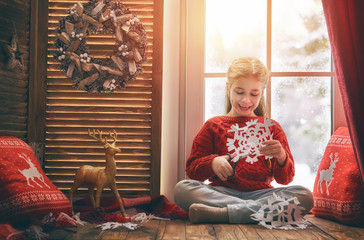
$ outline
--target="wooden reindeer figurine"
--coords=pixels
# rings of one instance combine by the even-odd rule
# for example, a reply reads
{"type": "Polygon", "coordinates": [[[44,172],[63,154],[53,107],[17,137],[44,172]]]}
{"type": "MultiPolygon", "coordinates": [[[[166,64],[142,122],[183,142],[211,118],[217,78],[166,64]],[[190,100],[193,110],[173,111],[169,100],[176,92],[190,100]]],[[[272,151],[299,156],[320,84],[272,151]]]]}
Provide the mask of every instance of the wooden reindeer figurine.
{"type": "Polygon", "coordinates": [[[121,152],[121,150],[115,146],[117,138],[117,134],[115,129],[113,133],[109,132],[110,136],[115,140],[111,144],[107,142],[107,138],[103,139],[102,136],[102,131],[97,130],[99,137],[96,136],[95,130],[92,132],[88,129],[89,136],[100,142],[104,144],[105,151],[106,167],[95,167],[88,165],[84,165],[80,167],[77,171],[74,179],[74,183],[70,191],[70,199],[73,213],[73,194],[81,184],[87,184],[90,198],[93,208],[96,208],[100,206],[100,200],[102,191],[105,187],[109,187],[112,191],[117,199],[120,207],[121,213],[123,217],[127,216],[122,202],[119,194],[117,188],[115,180],[116,168],[116,164],[114,159],[114,155],[121,152]],[[94,195],[94,189],[96,186],[96,202],[94,195]]]}

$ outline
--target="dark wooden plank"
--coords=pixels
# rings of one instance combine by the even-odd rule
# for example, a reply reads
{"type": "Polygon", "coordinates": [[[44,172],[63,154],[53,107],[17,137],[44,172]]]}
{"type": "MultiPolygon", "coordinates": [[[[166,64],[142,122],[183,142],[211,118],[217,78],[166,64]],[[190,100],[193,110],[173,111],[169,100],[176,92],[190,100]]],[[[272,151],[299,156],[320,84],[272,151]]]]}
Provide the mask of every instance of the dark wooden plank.
{"type": "MultiPolygon", "coordinates": [[[[83,226],[80,225],[76,227],[78,228],[72,229],[77,231],[78,232],[71,234],[69,234],[62,239],[74,240],[78,240],[80,239],[87,240],[91,240],[98,239],[98,235],[99,236],[101,231],[103,231],[99,228],[94,228],[99,224],[86,224],[83,226]]],[[[64,235],[60,235],[58,231],[52,231],[50,234],[50,239],[58,239],[56,238],[60,237],[64,235]]],[[[62,234],[66,234],[68,233],[64,233],[62,234]]]]}
{"type": "Polygon", "coordinates": [[[159,220],[150,220],[150,221],[139,227],[137,230],[131,231],[129,233],[125,239],[132,240],[141,239],[145,240],[150,239],[156,239],[157,235],[157,233],[160,222],[159,220]]]}
{"type": "Polygon", "coordinates": [[[332,237],[323,231],[321,229],[310,223],[309,224],[306,229],[302,230],[296,230],[297,233],[304,239],[316,239],[320,240],[333,239],[332,237]]]}
{"type": "Polygon", "coordinates": [[[27,114],[27,109],[25,108],[6,108],[6,106],[0,106],[0,114],[3,116],[7,115],[20,116],[25,116],[26,112],[27,114]]]}
{"type": "Polygon", "coordinates": [[[268,229],[265,229],[262,227],[255,224],[238,224],[239,227],[243,233],[247,238],[247,239],[251,240],[270,239],[275,239],[273,235],[266,231],[268,229]]]}
{"type": "Polygon", "coordinates": [[[185,221],[183,220],[177,220],[173,221],[160,221],[160,223],[158,229],[157,239],[159,240],[166,239],[177,239],[182,240],[186,239],[185,221]]]}
{"type": "Polygon", "coordinates": [[[346,225],[340,224],[336,222],[321,218],[316,217],[312,215],[307,215],[305,218],[311,223],[326,233],[334,239],[351,239],[355,240],[360,239],[364,239],[364,228],[348,226],[346,225]]]}
{"type": "Polygon", "coordinates": [[[26,131],[27,126],[23,124],[6,123],[0,123],[0,129],[3,130],[8,130],[9,132],[13,132],[26,131]]]}
{"type": "Polygon", "coordinates": [[[2,91],[2,94],[0,96],[0,100],[7,101],[11,103],[12,102],[27,102],[27,95],[25,94],[17,94],[11,93],[4,91],[2,91]]]}
{"type": "Polygon", "coordinates": [[[127,236],[131,230],[126,229],[128,228],[121,227],[119,228],[107,230],[102,231],[98,236],[98,239],[109,240],[117,240],[115,239],[121,240],[126,239],[127,236]]]}
{"type": "Polygon", "coordinates": [[[27,76],[25,76],[22,74],[15,74],[12,72],[8,72],[6,75],[2,73],[0,75],[1,81],[1,85],[0,83],[1,88],[11,92],[17,93],[17,90],[23,91],[20,89],[27,89],[28,81],[27,76]]]}
{"type": "Polygon", "coordinates": [[[3,106],[8,106],[13,108],[20,109],[19,111],[23,110],[21,109],[26,109],[28,105],[27,102],[15,102],[4,100],[0,100],[0,105],[3,106]]]}
{"type": "Polygon", "coordinates": [[[23,140],[24,141],[26,141],[26,131],[9,131],[9,129],[0,129],[0,136],[11,136],[19,138],[23,140]]]}
{"type": "Polygon", "coordinates": [[[48,1],[34,0],[30,2],[31,6],[30,7],[31,12],[30,19],[31,23],[30,30],[30,52],[29,57],[30,61],[29,65],[30,69],[29,78],[29,109],[28,116],[29,120],[28,125],[28,142],[44,142],[45,137],[46,109],[46,75],[47,63],[46,59],[47,53],[47,49],[48,31],[47,27],[48,21],[48,1]]]}
{"type": "Polygon", "coordinates": [[[274,229],[270,230],[270,233],[277,239],[303,239],[307,240],[330,239],[327,235],[323,234],[319,229],[312,225],[306,227],[306,229],[288,230],[280,230],[274,229]]]}
{"type": "Polygon", "coordinates": [[[291,230],[271,230],[255,224],[242,225],[230,224],[217,224],[213,225],[207,224],[191,224],[182,220],[170,221],[166,221],[152,220],[135,230],[130,230],[124,227],[102,231],[100,228],[95,228],[96,224],[88,224],[71,229],[78,232],[75,233],[70,232],[63,230],[54,230],[49,233],[50,239],[68,239],[72,240],[79,239],[131,239],[135,240],[140,239],[156,239],[160,240],[167,239],[216,239],[220,240],[233,239],[253,239],[302,239],[309,240],[314,239],[318,240],[335,239],[363,239],[364,235],[364,229],[342,225],[328,220],[317,218],[310,216],[308,218],[311,224],[305,229],[291,230]]]}
{"type": "Polygon", "coordinates": [[[71,231],[68,231],[60,229],[56,229],[49,232],[47,232],[47,233],[49,237],[48,239],[56,240],[73,239],[73,236],[78,233],[76,232],[76,233],[72,231],[78,231],[77,230],[77,228],[71,228],[71,231]]]}
{"type": "Polygon", "coordinates": [[[27,131],[27,118],[26,120],[28,105],[27,101],[28,83],[29,74],[28,70],[29,54],[29,49],[28,45],[29,39],[29,1],[20,0],[16,1],[0,0],[0,14],[2,21],[0,21],[0,74],[0,90],[1,94],[0,101],[0,135],[13,136],[18,137],[25,141],[26,141],[27,131]],[[12,38],[16,33],[22,60],[23,70],[17,69],[11,70],[6,67],[6,65],[9,59],[5,51],[5,46],[11,45],[12,38]]]}
{"type": "Polygon", "coordinates": [[[239,227],[238,225],[228,224],[220,224],[216,225],[213,225],[214,229],[216,233],[217,239],[222,240],[232,240],[234,239],[239,240],[243,240],[248,239],[239,227]]]}
{"type": "Polygon", "coordinates": [[[313,235],[313,238],[311,239],[326,240],[332,240],[336,239],[334,238],[315,226],[314,225],[315,230],[309,232],[313,235]]]}
{"type": "Polygon", "coordinates": [[[14,124],[25,124],[26,126],[27,122],[27,118],[26,116],[22,116],[2,115],[0,113],[0,122],[14,124]]]}
{"type": "Polygon", "coordinates": [[[151,195],[156,195],[160,194],[161,151],[161,141],[162,103],[162,86],[163,64],[163,12],[164,0],[154,0],[154,7],[153,16],[154,20],[153,29],[153,69],[152,71],[153,83],[152,100],[153,98],[152,111],[152,127],[151,125],[152,133],[152,163],[151,170],[152,174],[151,181],[151,195]]]}
{"type": "Polygon", "coordinates": [[[166,230],[166,221],[161,221],[159,224],[157,231],[157,235],[156,239],[158,240],[162,240],[164,238],[166,230]]]}
{"type": "Polygon", "coordinates": [[[186,239],[190,240],[194,240],[194,239],[198,240],[203,239],[217,239],[215,230],[214,229],[212,225],[206,224],[192,224],[188,222],[187,222],[185,226],[186,226],[186,239]]]}
{"type": "Polygon", "coordinates": [[[82,229],[84,231],[82,231],[78,234],[73,236],[72,240],[76,240],[80,239],[85,240],[89,240],[102,239],[101,237],[100,239],[101,228],[95,228],[96,225],[93,224],[92,226],[88,226],[82,229]]]}
{"type": "Polygon", "coordinates": [[[303,239],[308,240],[310,239],[315,240],[334,239],[328,234],[324,231],[314,225],[309,224],[306,229],[287,230],[271,229],[267,229],[262,226],[257,225],[253,224],[251,225],[244,225],[240,224],[239,227],[249,240],[252,239],[303,239]]]}

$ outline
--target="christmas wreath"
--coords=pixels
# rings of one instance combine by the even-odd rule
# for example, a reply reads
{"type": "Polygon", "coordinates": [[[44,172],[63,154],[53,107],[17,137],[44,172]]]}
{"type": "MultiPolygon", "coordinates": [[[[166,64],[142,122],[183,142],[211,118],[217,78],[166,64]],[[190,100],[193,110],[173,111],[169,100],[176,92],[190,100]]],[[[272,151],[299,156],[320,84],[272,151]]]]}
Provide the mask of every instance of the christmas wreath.
{"type": "Polygon", "coordinates": [[[66,72],[67,78],[73,81],[75,87],[90,92],[111,92],[118,88],[124,88],[126,84],[136,78],[137,75],[142,72],[142,64],[146,59],[146,33],[144,28],[138,17],[130,12],[122,3],[117,0],[91,0],[87,3],[76,3],[72,8],[67,11],[69,15],[60,19],[55,42],[56,50],[54,54],[55,59],[61,63],[60,68],[66,72]],[[88,36],[99,33],[115,35],[115,47],[110,57],[101,59],[93,57],[89,54],[87,43],[88,36]]]}

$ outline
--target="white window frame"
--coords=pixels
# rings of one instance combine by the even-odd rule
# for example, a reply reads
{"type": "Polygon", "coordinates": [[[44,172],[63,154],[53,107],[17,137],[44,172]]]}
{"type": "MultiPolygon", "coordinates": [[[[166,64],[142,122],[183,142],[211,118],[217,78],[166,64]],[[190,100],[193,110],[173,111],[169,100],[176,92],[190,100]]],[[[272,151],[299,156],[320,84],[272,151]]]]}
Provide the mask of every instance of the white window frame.
{"type": "MultiPolygon", "coordinates": [[[[163,82],[162,125],[161,193],[167,196],[169,200],[173,201],[174,186],[177,182],[186,178],[185,171],[185,166],[186,160],[190,153],[193,139],[201,127],[204,121],[204,109],[203,105],[204,99],[204,46],[204,35],[205,31],[204,26],[196,24],[196,20],[204,22],[205,16],[205,0],[169,0],[164,2],[164,51],[163,82]]],[[[339,91],[338,86],[335,81],[334,85],[333,106],[333,122],[334,130],[341,126],[347,125],[339,91]]]]}
{"type": "MultiPolygon", "coordinates": [[[[214,78],[225,77],[225,73],[204,73],[205,39],[205,0],[186,0],[186,48],[186,66],[185,117],[185,141],[184,150],[185,148],[184,159],[188,157],[192,143],[194,137],[204,122],[204,78],[214,78]],[[199,22],[204,24],[195,24],[199,22]]],[[[331,72],[271,72],[271,77],[329,77],[334,80],[335,74],[332,70],[331,72]]],[[[266,63],[269,70],[271,69],[271,58],[272,34],[271,32],[272,0],[267,0],[267,55],[266,63]]],[[[333,131],[335,127],[334,118],[335,120],[334,109],[337,101],[334,97],[337,90],[336,84],[334,84],[332,79],[332,111],[331,123],[332,127],[331,131],[333,131]]],[[[267,88],[267,94],[268,116],[270,116],[270,111],[271,85],[269,81],[267,88]]]]}
{"type": "MultiPolygon", "coordinates": [[[[184,126],[182,134],[184,138],[180,145],[181,152],[180,157],[185,162],[189,155],[191,150],[193,140],[204,122],[204,62],[205,50],[204,46],[205,34],[205,28],[204,24],[196,24],[196,22],[205,23],[205,0],[185,0],[186,12],[185,27],[186,31],[185,34],[185,70],[186,74],[185,76],[184,109],[184,126]]],[[[179,177],[185,176],[185,165],[183,169],[179,169],[179,177]]]]}

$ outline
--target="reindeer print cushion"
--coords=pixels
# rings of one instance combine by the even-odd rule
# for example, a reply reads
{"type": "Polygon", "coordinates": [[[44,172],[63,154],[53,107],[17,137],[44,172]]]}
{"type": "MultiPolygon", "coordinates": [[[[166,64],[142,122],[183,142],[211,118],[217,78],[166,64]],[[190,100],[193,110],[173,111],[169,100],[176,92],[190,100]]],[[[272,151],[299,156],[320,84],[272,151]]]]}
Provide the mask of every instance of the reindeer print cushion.
{"type": "Polygon", "coordinates": [[[51,213],[58,215],[61,211],[71,215],[71,206],[69,201],[65,195],[46,177],[32,149],[23,141],[15,137],[0,137],[0,222],[15,222],[21,220],[25,220],[33,218],[41,218],[51,213]]]}
{"type": "Polygon", "coordinates": [[[364,187],[362,186],[357,164],[353,150],[349,133],[347,127],[341,127],[334,132],[327,146],[316,176],[313,192],[314,200],[314,207],[311,212],[316,216],[334,220],[351,225],[357,225],[364,222],[364,187]]]}

